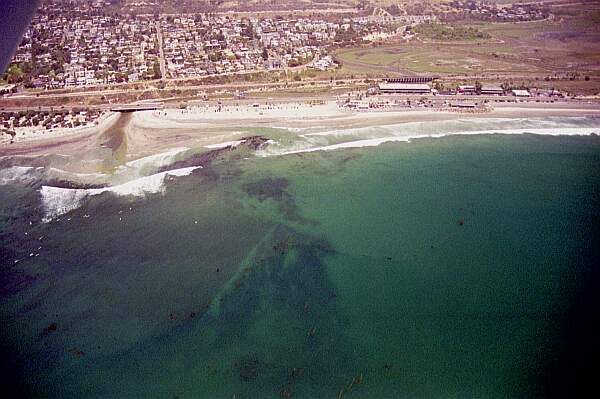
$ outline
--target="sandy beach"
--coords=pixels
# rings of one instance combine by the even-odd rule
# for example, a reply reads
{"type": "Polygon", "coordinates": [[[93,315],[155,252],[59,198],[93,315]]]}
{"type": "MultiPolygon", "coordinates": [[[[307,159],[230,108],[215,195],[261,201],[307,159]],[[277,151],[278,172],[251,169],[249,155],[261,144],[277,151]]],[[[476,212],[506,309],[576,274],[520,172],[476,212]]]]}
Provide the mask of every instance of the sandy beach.
{"type": "MultiPolygon", "coordinates": [[[[58,138],[63,136],[78,135],[84,135],[104,130],[112,125],[118,117],[118,114],[111,112],[105,112],[92,123],[73,128],[57,128],[48,130],[44,128],[36,127],[18,127],[14,129],[16,135],[13,139],[14,142],[34,141],[41,140],[48,138],[58,138]]],[[[0,143],[3,144],[10,142],[10,138],[8,135],[0,136],[0,143]]]]}
{"type": "Polygon", "coordinates": [[[203,147],[236,141],[247,134],[249,129],[273,128],[286,129],[299,134],[325,130],[366,128],[416,122],[451,121],[479,118],[512,118],[588,116],[600,116],[600,107],[596,104],[556,103],[552,104],[518,103],[496,104],[491,111],[482,113],[463,113],[422,108],[393,109],[357,111],[339,107],[334,101],[314,105],[296,101],[272,103],[268,102],[239,104],[232,101],[224,104],[207,104],[192,105],[186,109],[170,109],[138,112],[131,114],[105,113],[96,126],[89,126],[76,129],[63,129],[51,133],[39,134],[33,131],[21,136],[11,144],[6,141],[0,143],[0,156],[23,155],[45,155],[52,154],[75,155],[106,147],[106,136],[122,126],[123,141],[126,145],[123,161],[130,161],[174,148],[186,147],[190,148],[203,147]],[[124,123],[123,117],[131,118],[124,123]]]}

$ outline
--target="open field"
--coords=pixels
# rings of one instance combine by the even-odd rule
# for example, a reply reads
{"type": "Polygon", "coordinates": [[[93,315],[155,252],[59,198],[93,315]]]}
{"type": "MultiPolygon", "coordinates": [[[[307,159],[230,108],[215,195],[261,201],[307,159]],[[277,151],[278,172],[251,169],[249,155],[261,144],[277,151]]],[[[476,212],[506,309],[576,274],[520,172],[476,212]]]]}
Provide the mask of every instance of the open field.
{"type": "Polygon", "coordinates": [[[494,44],[490,48],[485,44],[475,44],[475,51],[471,45],[449,43],[445,44],[419,43],[408,45],[396,45],[367,49],[344,51],[337,53],[338,57],[346,68],[361,73],[374,73],[423,74],[432,73],[446,75],[466,75],[497,74],[509,72],[527,74],[531,73],[546,74],[552,72],[547,69],[514,59],[511,55],[502,56],[501,53],[495,53],[494,44]]]}
{"type": "Polygon", "coordinates": [[[589,9],[587,4],[571,5],[568,14],[560,14],[553,20],[519,23],[474,24],[479,31],[489,34],[492,38],[447,42],[422,39],[374,47],[363,47],[337,50],[336,57],[342,64],[341,73],[372,76],[410,74],[438,74],[451,80],[462,79],[471,79],[505,81],[549,81],[555,86],[572,88],[591,94],[600,92],[600,12],[589,9]]]}

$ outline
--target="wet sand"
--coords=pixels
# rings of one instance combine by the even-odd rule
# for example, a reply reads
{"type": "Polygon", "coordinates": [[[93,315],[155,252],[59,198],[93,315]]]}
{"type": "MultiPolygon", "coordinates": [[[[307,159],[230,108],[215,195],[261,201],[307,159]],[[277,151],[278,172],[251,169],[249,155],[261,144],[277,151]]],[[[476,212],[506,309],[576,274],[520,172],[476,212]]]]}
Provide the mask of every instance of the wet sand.
{"type": "Polygon", "coordinates": [[[9,144],[0,143],[0,156],[28,155],[32,156],[54,154],[73,155],[109,147],[123,161],[129,161],[177,147],[197,147],[237,140],[250,128],[282,128],[299,130],[317,127],[325,129],[346,129],[414,122],[456,120],[476,118],[511,118],[577,116],[600,116],[600,107],[596,104],[555,103],[551,104],[524,103],[516,104],[495,104],[491,111],[480,113],[467,113],[421,108],[362,111],[353,111],[340,108],[332,101],[321,105],[309,105],[297,102],[279,103],[254,107],[250,104],[240,106],[232,102],[221,106],[195,107],[190,110],[169,109],[108,116],[99,126],[51,137],[47,136],[9,144]]]}

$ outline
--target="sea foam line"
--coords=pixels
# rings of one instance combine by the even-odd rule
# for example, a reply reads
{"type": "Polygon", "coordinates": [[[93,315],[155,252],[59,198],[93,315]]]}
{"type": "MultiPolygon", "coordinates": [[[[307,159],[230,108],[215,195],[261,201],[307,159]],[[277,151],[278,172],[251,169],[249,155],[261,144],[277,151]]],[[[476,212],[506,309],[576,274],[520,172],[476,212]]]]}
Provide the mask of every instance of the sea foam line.
{"type": "Polygon", "coordinates": [[[102,173],[82,173],[72,172],[64,170],[58,168],[50,167],[48,170],[49,172],[61,175],[73,177],[90,178],[103,178],[107,176],[106,174],[102,173]]]}
{"type": "Polygon", "coordinates": [[[0,185],[6,185],[18,182],[26,183],[35,181],[39,176],[41,170],[43,170],[43,167],[19,166],[13,166],[0,170],[0,185]],[[31,172],[39,172],[36,174],[31,172]]]}
{"type": "Polygon", "coordinates": [[[49,186],[42,186],[40,190],[43,205],[45,212],[45,216],[42,222],[48,222],[56,217],[69,212],[79,207],[87,197],[101,194],[107,192],[120,196],[132,195],[133,196],[142,197],[148,194],[158,193],[164,191],[164,183],[167,176],[185,176],[190,174],[195,170],[201,168],[201,166],[192,167],[170,170],[143,177],[121,184],[109,187],[94,189],[72,189],[49,186]]]}
{"type": "Polygon", "coordinates": [[[204,147],[210,149],[220,149],[232,146],[234,148],[245,142],[247,140],[238,140],[236,141],[232,141],[214,144],[205,145],[204,147]]]}
{"type": "Polygon", "coordinates": [[[152,155],[127,162],[125,165],[132,168],[140,168],[148,166],[151,166],[159,168],[167,165],[173,162],[176,156],[190,149],[187,147],[177,147],[161,153],[152,155]]]}
{"type": "MultiPolygon", "coordinates": [[[[511,135],[528,134],[558,136],[582,136],[596,134],[600,135],[600,128],[523,128],[521,129],[503,129],[481,130],[451,132],[428,134],[414,134],[408,133],[404,135],[397,135],[344,142],[325,146],[313,147],[281,152],[273,155],[284,155],[320,151],[327,151],[348,148],[356,148],[377,146],[387,142],[410,142],[411,140],[423,138],[439,138],[454,135],[481,135],[504,134],[511,135]]],[[[333,131],[329,134],[335,135],[339,135],[339,131],[333,131]]],[[[326,131],[319,136],[327,136],[326,131]]]]}

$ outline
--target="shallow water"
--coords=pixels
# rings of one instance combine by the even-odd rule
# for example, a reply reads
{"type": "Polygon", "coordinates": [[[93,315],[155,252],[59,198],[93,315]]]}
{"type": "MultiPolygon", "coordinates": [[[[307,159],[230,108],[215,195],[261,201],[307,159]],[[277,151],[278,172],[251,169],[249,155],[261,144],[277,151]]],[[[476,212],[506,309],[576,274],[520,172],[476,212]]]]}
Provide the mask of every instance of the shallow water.
{"type": "Polygon", "coordinates": [[[11,377],[13,387],[33,397],[175,397],[183,398],[330,397],[382,398],[397,397],[528,397],[557,395],[577,378],[569,364],[585,365],[585,354],[594,344],[587,325],[597,314],[594,304],[600,216],[600,139],[596,136],[477,135],[427,139],[370,147],[262,158],[230,157],[181,177],[166,180],[164,193],[147,194],[146,198],[116,197],[109,192],[88,198],[82,206],[47,224],[36,184],[11,183],[0,188],[0,223],[2,239],[0,309],[4,375],[11,377]]]}

